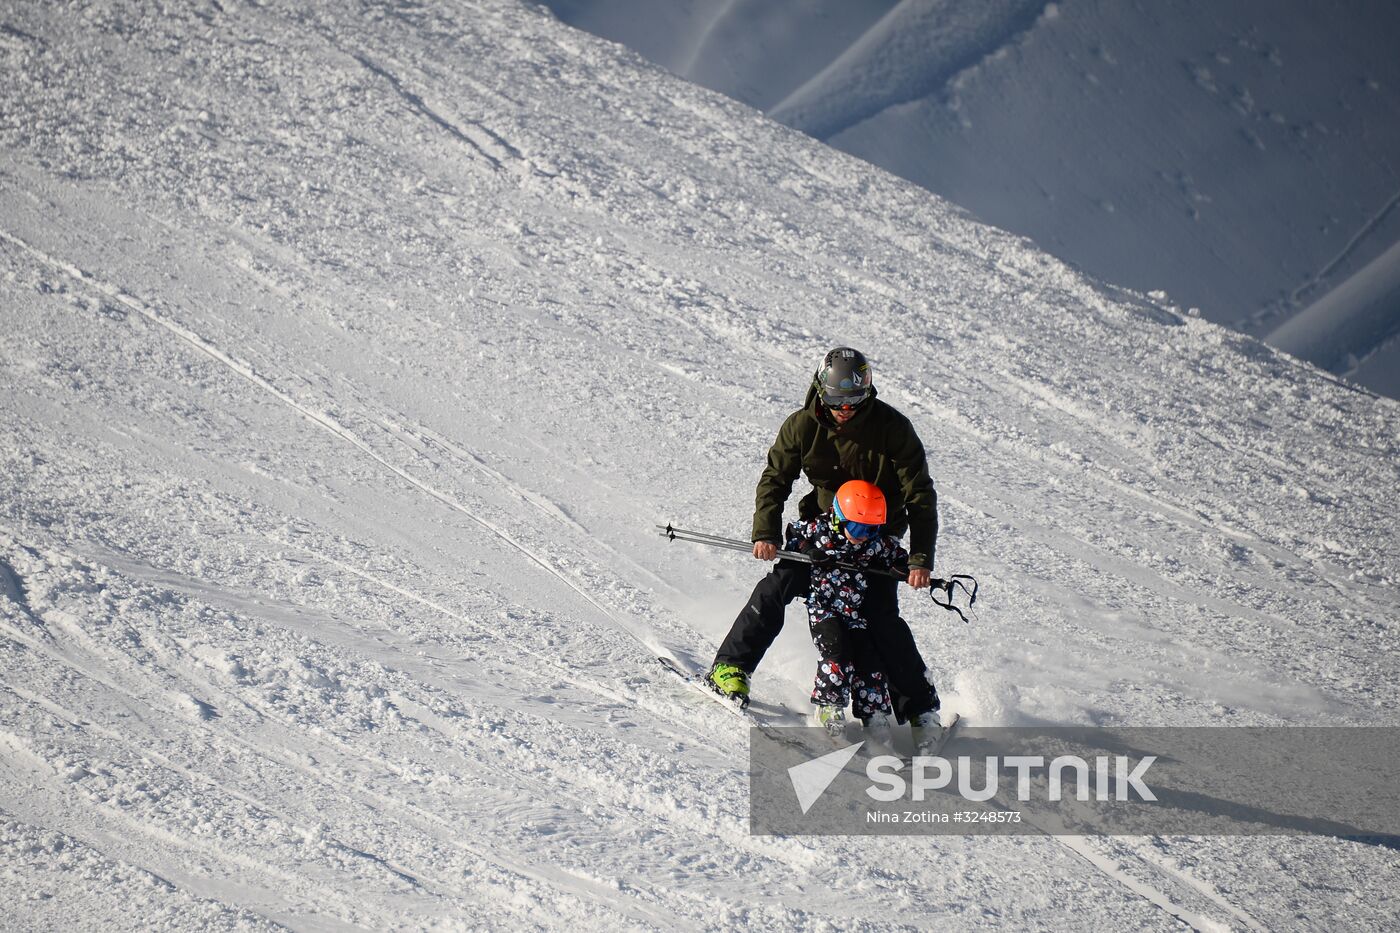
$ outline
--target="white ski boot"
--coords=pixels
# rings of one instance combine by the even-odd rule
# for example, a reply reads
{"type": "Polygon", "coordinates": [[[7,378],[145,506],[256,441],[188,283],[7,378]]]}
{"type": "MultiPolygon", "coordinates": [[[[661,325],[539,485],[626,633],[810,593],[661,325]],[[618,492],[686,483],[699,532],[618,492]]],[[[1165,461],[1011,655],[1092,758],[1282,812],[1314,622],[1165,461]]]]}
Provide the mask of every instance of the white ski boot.
{"type": "Polygon", "coordinates": [[[872,754],[876,753],[891,755],[896,754],[893,739],[893,722],[890,716],[882,712],[878,712],[863,721],[864,728],[863,732],[872,754]]]}
{"type": "Polygon", "coordinates": [[[911,734],[916,754],[922,756],[935,756],[941,750],[947,731],[937,711],[930,710],[917,716],[910,720],[911,734]]]}

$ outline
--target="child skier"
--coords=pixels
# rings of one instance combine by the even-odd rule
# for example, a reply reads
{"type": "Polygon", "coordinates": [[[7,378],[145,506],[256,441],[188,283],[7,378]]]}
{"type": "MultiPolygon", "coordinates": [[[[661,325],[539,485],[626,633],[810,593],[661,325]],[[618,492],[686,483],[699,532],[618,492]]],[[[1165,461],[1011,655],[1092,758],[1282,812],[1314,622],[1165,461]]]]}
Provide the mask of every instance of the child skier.
{"type": "Polygon", "coordinates": [[[839,486],[830,513],[813,519],[793,521],[786,529],[786,549],[809,555],[813,560],[810,589],[807,598],[810,630],[820,657],[812,697],[821,725],[834,736],[844,732],[846,706],[853,703],[855,715],[868,727],[888,729],[891,706],[885,677],[867,630],[867,620],[861,609],[867,587],[866,574],[834,565],[838,563],[884,570],[896,565],[907,565],[908,555],[895,539],[879,532],[886,519],[886,499],[877,485],[854,479],[839,486]]]}

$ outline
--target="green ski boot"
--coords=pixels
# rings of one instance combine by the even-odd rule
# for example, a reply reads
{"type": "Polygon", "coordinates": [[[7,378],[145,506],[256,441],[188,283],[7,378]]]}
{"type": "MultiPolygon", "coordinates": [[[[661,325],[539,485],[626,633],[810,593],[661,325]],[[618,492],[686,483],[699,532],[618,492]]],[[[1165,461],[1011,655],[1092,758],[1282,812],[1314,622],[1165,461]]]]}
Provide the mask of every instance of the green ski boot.
{"type": "Polygon", "coordinates": [[[748,673],[737,665],[726,663],[717,663],[706,676],[706,682],[714,691],[727,699],[737,702],[740,706],[747,707],[749,700],[749,684],[748,673]]]}
{"type": "Polygon", "coordinates": [[[818,706],[817,711],[818,722],[832,738],[838,738],[844,735],[846,720],[845,707],[829,704],[818,706]]]}

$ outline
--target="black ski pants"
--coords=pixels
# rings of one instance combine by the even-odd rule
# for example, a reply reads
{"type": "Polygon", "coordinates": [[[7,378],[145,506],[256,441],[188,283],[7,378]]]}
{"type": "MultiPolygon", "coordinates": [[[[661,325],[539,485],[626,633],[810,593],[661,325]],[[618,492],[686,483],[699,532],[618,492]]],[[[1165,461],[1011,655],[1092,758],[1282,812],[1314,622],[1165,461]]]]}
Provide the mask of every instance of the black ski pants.
{"type": "MultiPolygon", "coordinates": [[[[867,620],[871,643],[887,678],[896,717],[902,722],[940,706],[936,691],[928,681],[925,665],[907,623],[899,616],[897,579],[870,574],[862,608],[867,620]]],[[[810,584],[810,564],[781,559],[772,571],[760,580],[718,650],[714,663],[733,663],[751,674],[784,626],[786,605],[793,600],[806,597],[810,584]]]]}

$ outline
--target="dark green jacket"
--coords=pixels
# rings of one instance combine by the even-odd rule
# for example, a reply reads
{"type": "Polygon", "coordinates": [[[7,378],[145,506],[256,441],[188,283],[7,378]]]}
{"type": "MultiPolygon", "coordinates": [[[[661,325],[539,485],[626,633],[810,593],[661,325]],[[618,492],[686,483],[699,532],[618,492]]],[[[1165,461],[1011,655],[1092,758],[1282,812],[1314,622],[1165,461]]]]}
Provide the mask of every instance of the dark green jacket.
{"type": "Polygon", "coordinates": [[[800,472],[805,474],[815,488],[799,501],[799,518],[810,519],[830,510],[836,490],[847,480],[860,479],[875,483],[886,496],[889,520],[885,532],[897,537],[910,530],[910,566],[932,569],[937,529],[937,499],[922,443],[907,417],[874,396],[859,408],[851,420],[839,428],[818,401],[815,389],[809,389],[804,408],[786,418],[768,454],[767,465],[757,485],[752,540],[782,543],[782,509],[800,472]]]}

